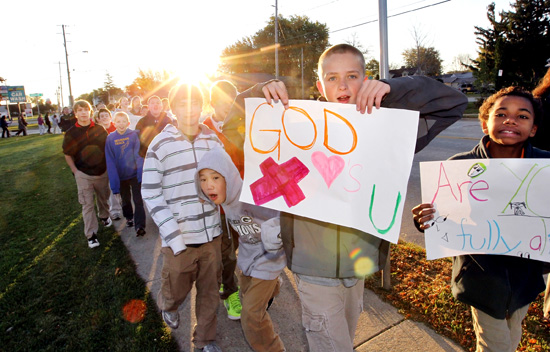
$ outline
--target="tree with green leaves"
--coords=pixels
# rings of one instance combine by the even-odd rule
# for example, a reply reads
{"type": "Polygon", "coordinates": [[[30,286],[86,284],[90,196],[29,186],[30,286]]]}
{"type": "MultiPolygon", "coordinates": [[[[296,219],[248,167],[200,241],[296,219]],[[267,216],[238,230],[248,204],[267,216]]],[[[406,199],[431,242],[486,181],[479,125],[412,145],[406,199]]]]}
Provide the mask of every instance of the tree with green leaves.
{"type": "Polygon", "coordinates": [[[546,71],[545,64],[550,55],[550,0],[517,0],[511,4],[511,10],[500,12],[498,20],[495,11],[495,4],[491,3],[488,7],[487,17],[490,23],[489,28],[475,26],[476,42],[479,46],[477,59],[473,60],[472,68],[478,80],[478,84],[484,87],[493,86],[497,89],[512,85],[518,85],[530,89],[534,88],[538,82],[544,75],[546,71]]]}
{"type": "Polygon", "coordinates": [[[428,76],[436,76],[441,75],[442,71],[442,60],[438,51],[433,47],[429,47],[420,46],[404,50],[402,54],[406,67],[413,67],[417,69],[417,74],[420,74],[428,76]]]}
{"type": "MultiPolygon", "coordinates": [[[[307,16],[292,16],[288,18],[279,15],[278,22],[279,56],[279,75],[300,78],[302,70],[302,53],[303,51],[304,80],[306,87],[314,85],[316,80],[316,69],[318,58],[323,51],[328,47],[328,29],[326,24],[311,21],[307,16]]],[[[271,74],[275,73],[274,37],[275,17],[272,16],[266,26],[251,36],[242,39],[224,49],[222,53],[222,63],[219,70],[227,74],[252,73],[266,73],[271,74]]]]}
{"type": "Polygon", "coordinates": [[[379,69],[379,61],[373,58],[366,62],[366,69],[365,73],[367,78],[372,79],[378,79],[380,78],[379,69]]]}

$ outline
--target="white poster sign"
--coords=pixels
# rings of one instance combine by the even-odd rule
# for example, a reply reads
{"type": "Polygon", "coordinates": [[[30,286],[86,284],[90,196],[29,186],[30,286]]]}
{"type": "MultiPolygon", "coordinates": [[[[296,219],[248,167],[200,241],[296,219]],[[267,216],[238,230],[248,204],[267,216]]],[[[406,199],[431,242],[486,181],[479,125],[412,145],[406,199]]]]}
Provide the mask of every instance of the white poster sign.
{"type": "Polygon", "coordinates": [[[428,162],[420,163],[422,191],[422,203],[433,203],[437,211],[431,228],[425,231],[426,248],[428,260],[464,254],[495,254],[525,257],[542,261],[550,262],[550,188],[548,184],[550,177],[550,159],[472,159],[463,160],[428,162]]]}
{"type": "Polygon", "coordinates": [[[269,105],[261,98],[250,98],[246,100],[245,178],[241,197],[242,201],[326,222],[358,229],[394,243],[398,241],[402,213],[415,147],[419,113],[414,111],[381,108],[369,115],[356,112],[356,105],[297,100],[291,100],[289,109],[285,111],[281,103],[269,105]]]}

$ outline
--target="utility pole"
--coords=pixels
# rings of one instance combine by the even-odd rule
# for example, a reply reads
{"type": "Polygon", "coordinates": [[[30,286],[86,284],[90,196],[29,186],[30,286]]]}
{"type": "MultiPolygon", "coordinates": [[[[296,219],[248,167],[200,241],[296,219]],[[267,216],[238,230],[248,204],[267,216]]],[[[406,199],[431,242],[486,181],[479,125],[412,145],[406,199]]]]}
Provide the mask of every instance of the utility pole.
{"type": "Polygon", "coordinates": [[[304,62],[303,45],[301,48],[301,85],[302,91],[301,98],[304,99],[304,62]]]}
{"type": "Polygon", "coordinates": [[[61,62],[58,62],[59,66],[60,83],[59,90],[60,88],[61,101],[61,105],[64,106],[63,98],[62,81],[61,64],[61,62]]]}
{"type": "Polygon", "coordinates": [[[278,52],[278,46],[279,48],[278,39],[278,0],[275,0],[275,73],[276,79],[279,79],[279,71],[278,52]]]}
{"type": "Polygon", "coordinates": [[[74,102],[72,92],[70,75],[70,71],[68,59],[68,55],[67,48],[65,30],[65,25],[62,25],[63,36],[64,42],[65,52],[66,58],[67,72],[68,76],[69,94],[69,103],[71,107],[73,106],[74,102]]]}
{"type": "Polygon", "coordinates": [[[380,62],[379,66],[380,76],[381,79],[389,79],[389,71],[388,48],[388,43],[387,12],[387,0],[379,0],[379,20],[380,42],[380,62]]]}
{"type": "MultiPolygon", "coordinates": [[[[379,0],[379,20],[380,42],[380,62],[379,66],[380,76],[381,79],[388,79],[389,77],[388,43],[387,14],[387,0],[379,0]]],[[[386,251],[387,256],[382,271],[382,287],[387,290],[391,289],[390,275],[391,271],[390,264],[390,247],[388,244],[387,249],[381,249],[386,251]]]]}

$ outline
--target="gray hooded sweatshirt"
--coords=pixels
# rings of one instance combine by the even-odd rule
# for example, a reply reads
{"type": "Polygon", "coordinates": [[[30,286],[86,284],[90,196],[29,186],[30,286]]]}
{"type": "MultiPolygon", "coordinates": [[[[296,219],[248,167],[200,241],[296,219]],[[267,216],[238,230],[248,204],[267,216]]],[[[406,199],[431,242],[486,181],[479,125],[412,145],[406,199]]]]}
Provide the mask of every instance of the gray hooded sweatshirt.
{"type": "Polygon", "coordinates": [[[244,275],[265,280],[272,280],[278,277],[286,265],[286,257],[282,248],[274,251],[267,251],[262,241],[262,235],[273,238],[280,234],[280,228],[278,219],[280,215],[278,211],[246,203],[239,201],[243,182],[237,169],[228,154],[221,148],[214,148],[206,153],[199,162],[195,176],[195,184],[200,198],[208,202],[213,203],[202,191],[200,185],[199,172],[203,169],[210,169],[214,170],[223,176],[226,182],[226,199],[221,205],[225,211],[226,221],[239,235],[239,249],[237,264],[242,271],[244,275]]]}

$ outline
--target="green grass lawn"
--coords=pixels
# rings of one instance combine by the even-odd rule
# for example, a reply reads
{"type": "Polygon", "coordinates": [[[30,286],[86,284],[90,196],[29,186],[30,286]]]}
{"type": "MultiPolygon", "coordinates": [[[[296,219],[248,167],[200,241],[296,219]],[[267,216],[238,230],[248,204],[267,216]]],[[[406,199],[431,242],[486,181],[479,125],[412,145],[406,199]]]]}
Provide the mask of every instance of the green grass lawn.
{"type": "Polygon", "coordinates": [[[0,351],[57,351],[61,350],[80,351],[177,351],[177,346],[156,310],[156,306],[144,283],[136,274],[134,264],[119,236],[112,228],[100,229],[98,235],[101,246],[92,250],[88,248],[84,234],[80,207],[78,203],[76,185],[61,151],[62,135],[31,136],[24,138],[0,139],[0,273],[0,351]],[[124,318],[123,307],[132,299],[143,300],[147,309],[141,322],[131,323],[124,318]]]}

